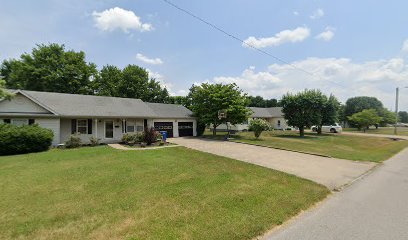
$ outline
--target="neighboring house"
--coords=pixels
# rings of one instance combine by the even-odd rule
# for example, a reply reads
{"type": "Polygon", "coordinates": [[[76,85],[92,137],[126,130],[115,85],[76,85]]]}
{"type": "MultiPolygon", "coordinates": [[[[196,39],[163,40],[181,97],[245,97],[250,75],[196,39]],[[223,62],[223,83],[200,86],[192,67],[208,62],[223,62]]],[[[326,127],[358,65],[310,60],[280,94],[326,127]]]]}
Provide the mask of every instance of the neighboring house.
{"type": "Polygon", "coordinates": [[[53,146],[65,142],[71,134],[80,133],[81,138],[84,143],[89,142],[89,138],[93,136],[99,139],[103,143],[117,142],[121,140],[123,134],[141,132],[146,128],[154,127],[156,129],[162,131],[166,131],[169,137],[190,136],[196,136],[196,119],[192,116],[192,112],[186,108],[180,105],[152,103],[146,103],[139,99],[122,98],[86,95],[56,93],[19,90],[10,90],[16,95],[10,100],[0,100],[0,122],[10,123],[16,125],[31,124],[35,123],[42,127],[50,129],[54,132],[53,146]]]}
{"type": "MultiPolygon", "coordinates": [[[[274,129],[280,130],[284,130],[287,128],[287,124],[284,118],[281,107],[262,108],[254,107],[249,107],[249,108],[252,112],[251,116],[250,117],[247,122],[241,124],[231,125],[227,126],[230,130],[241,131],[247,131],[249,127],[249,122],[254,119],[263,119],[267,121],[271,126],[274,129]]],[[[225,131],[227,128],[226,124],[221,124],[221,125],[217,127],[217,131],[225,131]]]]}

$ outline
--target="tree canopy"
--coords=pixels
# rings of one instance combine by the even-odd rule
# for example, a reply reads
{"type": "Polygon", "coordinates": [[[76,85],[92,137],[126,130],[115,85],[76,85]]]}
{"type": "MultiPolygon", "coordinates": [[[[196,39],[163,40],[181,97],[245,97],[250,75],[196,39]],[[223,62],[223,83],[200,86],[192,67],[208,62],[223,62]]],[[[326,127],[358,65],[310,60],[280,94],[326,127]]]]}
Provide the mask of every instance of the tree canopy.
{"type": "Polygon", "coordinates": [[[90,86],[90,81],[97,73],[95,64],[85,62],[85,52],[76,52],[72,50],[66,50],[64,45],[54,44],[45,45],[40,44],[33,48],[30,54],[26,53],[22,54],[19,59],[12,59],[3,61],[0,71],[6,82],[8,88],[43,91],[69,93],[92,94],[92,90],[90,86]]]}
{"type": "Polygon", "coordinates": [[[11,98],[13,95],[5,90],[5,81],[2,79],[0,79],[0,100],[3,99],[11,99],[11,98]]]}
{"type": "Polygon", "coordinates": [[[349,121],[350,121],[357,126],[358,126],[359,129],[363,128],[364,132],[369,126],[378,124],[382,121],[382,117],[378,116],[377,111],[374,109],[366,109],[362,111],[354,114],[353,115],[348,117],[349,121]]]}
{"type": "Polygon", "coordinates": [[[4,60],[0,68],[0,75],[4,77],[7,88],[41,91],[69,93],[76,94],[93,94],[103,96],[107,96],[131,98],[138,98],[148,102],[152,102],[165,103],[169,101],[169,94],[166,88],[161,86],[160,82],[155,79],[149,77],[149,73],[145,69],[135,65],[128,65],[123,70],[113,65],[105,65],[99,72],[96,68],[96,64],[85,62],[85,53],[81,51],[66,50],[64,45],[52,43],[48,45],[40,44],[33,48],[31,54],[23,53],[19,59],[4,60]]]}
{"type": "Polygon", "coordinates": [[[250,96],[248,96],[249,102],[249,107],[255,107],[266,108],[275,107],[279,106],[277,99],[264,99],[263,97],[259,96],[254,96],[256,97],[250,96]]]}
{"type": "Polygon", "coordinates": [[[366,109],[374,109],[378,111],[379,110],[383,109],[383,105],[381,101],[374,97],[363,96],[360,96],[356,97],[350,98],[346,101],[345,106],[344,113],[346,117],[350,116],[354,114],[362,111],[366,109]]]}
{"type": "Polygon", "coordinates": [[[299,133],[302,138],[304,135],[304,131],[305,127],[310,127],[313,125],[321,125],[323,117],[322,116],[322,109],[324,105],[327,101],[327,97],[318,90],[305,90],[296,94],[291,94],[289,93],[283,96],[281,100],[282,110],[284,116],[287,121],[289,125],[299,128],[299,133]]]}
{"type": "Polygon", "coordinates": [[[401,111],[398,113],[399,117],[399,121],[403,123],[408,123],[408,112],[404,111],[401,111]]]}
{"type": "Polygon", "coordinates": [[[212,124],[214,130],[213,134],[215,135],[217,127],[221,124],[228,122],[235,124],[241,123],[247,120],[250,114],[250,110],[247,108],[248,104],[248,100],[245,94],[238,88],[236,84],[209,84],[205,83],[199,86],[193,85],[190,89],[189,97],[191,98],[191,109],[195,115],[199,118],[201,122],[207,125],[212,124]],[[218,119],[218,112],[225,109],[227,117],[223,119],[218,119]]]}

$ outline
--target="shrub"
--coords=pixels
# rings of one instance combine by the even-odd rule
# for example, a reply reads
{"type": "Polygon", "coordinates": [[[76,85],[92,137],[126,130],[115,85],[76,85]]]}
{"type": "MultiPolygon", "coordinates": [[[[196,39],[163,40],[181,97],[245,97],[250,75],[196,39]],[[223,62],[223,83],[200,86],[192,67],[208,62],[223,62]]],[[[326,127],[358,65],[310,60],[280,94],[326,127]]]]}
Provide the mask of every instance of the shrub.
{"type": "Polygon", "coordinates": [[[144,143],[145,141],[147,145],[151,145],[153,143],[157,142],[157,140],[160,135],[161,134],[157,131],[152,127],[153,128],[147,129],[145,130],[144,135],[144,143]]]}
{"type": "Polygon", "coordinates": [[[257,138],[258,139],[263,131],[266,131],[270,129],[270,127],[269,123],[262,119],[255,119],[250,122],[249,127],[252,131],[254,131],[255,138],[257,138]]]}
{"type": "Polygon", "coordinates": [[[53,132],[48,129],[42,128],[35,124],[33,125],[16,126],[11,124],[0,124],[0,155],[6,155],[19,154],[44,151],[48,150],[52,143],[53,137],[53,132]]]}
{"type": "Polygon", "coordinates": [[[135,143],[139,143],[144,141],[144,133],[127,133],[122,136],[122,142],[126,143],[124,144],[135,143]]]}
{"type": "Polygon", "coordinates": [[[68,148],[77,148],[81,146],[82,144],[81,137],[80,139],[80,134],[72,134],[69,138],[65,143],[65,147],[68,148]]]}
{"type": "Polygon", "coordinates": [[[92,136],[89,138],[90,142],[91,147],[92,146],[96,146],[100,144],[99,140],[101,140],[93,136],[92,136]]]}

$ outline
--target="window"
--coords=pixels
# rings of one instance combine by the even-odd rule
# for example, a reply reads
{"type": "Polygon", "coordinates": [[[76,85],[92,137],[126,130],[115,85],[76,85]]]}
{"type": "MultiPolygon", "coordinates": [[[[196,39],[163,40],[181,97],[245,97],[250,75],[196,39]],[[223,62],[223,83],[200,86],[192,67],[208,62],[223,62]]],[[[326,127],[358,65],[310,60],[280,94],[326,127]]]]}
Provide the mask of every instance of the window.
{"type": "Polygon", "coordinates": [[[140,125],[139,124],[136,128],[136,131],[139,132],[143,132],[144,130],[144,126],[140,125]]]}
{"type": "Polygon", "coordinates": [[[35,124],[35,119],[28,119],[28,124],[31,125],[35,124]]]}
{"type": "Polygon", "coordinates": [[[277,124],[280,128],[281,124],[281,121],[279,120],[278,119],[277,124]]]}
{"type": "Polygon", "coordinates": [[[88,120],[86,119],[78,119],[77,122],[77,132],[81,134],[87,134],[88,132],[88,120]]]}
{"type": "Polygon", "coordinates": [[[6,123],[10,124],[11,123],[11,119],[4,119],[3,122],[6,123]]]}
{"type": "Polygon", "coordinates": [[[18,126],[28,125],[28,119],[12,119],[12,124],[18,126]]]}
{"type": "Polygon", "coordinates": [[[134,132],[135,130],[135,129],[134,125],[128,125],[126,131],[129,132],[134,132]]]}

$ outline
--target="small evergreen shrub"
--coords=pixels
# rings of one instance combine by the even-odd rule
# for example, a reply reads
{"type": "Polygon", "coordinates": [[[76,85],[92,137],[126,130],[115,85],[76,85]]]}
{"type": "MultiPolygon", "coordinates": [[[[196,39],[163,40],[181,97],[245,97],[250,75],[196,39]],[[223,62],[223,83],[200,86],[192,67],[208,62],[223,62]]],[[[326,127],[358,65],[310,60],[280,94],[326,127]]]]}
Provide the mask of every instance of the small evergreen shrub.
{"type": "Polygon", "coordinates": [[[48,150],[52,143],[53,138],[53,134],[52,130],[47,129],[40,127],[36,124],[32,125],[17,126],[10,124],[0,124],[0,155],[8,155],[28,153],[35,152],[39,152],[48,150]]]}
{"type": "Polygon", "coordinates": [[[65,143],[65,147],[68,148],[77,148],[81,146],[82,145],[82,141],[80,137],[80,134],[72,134],[69,138],[65,143]]]}

